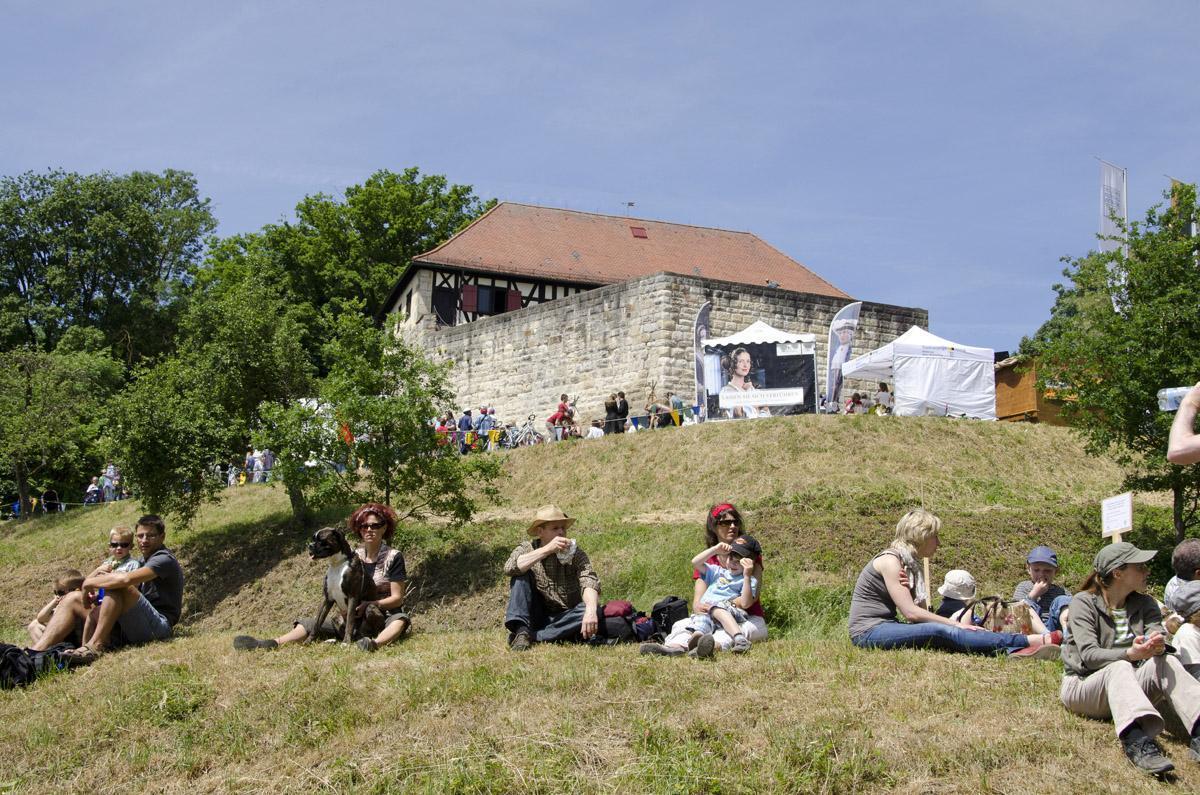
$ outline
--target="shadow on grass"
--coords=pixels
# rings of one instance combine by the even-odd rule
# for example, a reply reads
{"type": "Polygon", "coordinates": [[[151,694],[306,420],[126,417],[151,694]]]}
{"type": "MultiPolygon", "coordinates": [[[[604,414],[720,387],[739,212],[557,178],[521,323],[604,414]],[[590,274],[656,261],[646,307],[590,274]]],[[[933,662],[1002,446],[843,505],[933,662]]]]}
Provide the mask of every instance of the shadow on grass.
{"type": "MultiPolygon", "coordinates": [[[[191,623],[209,614],[226,598],[236,593],[245,586],[263,577],[284,559],[302,553],[311,535],[311,530],[292,526],[290,512],[278,512],[258,521],[229,523],[215,530],[192,534],[178,544],[177,553],[184,571],[186,587],[184,609],[185,623],[191,623]]],[[[345,509],[337,508],[322,512],[315,518],[316,526],[337,522],[345,517],[345,509]]]]}
{"type": "Polygon", "coordinates": [[[411,575],[409,604],[418,609],[469,595],[495,587],[503,580],[502,567],[511,550],[511,546],[506,544],[488,544],[483,542],[461,540],[445,550],[427,552],[411,575]]]}

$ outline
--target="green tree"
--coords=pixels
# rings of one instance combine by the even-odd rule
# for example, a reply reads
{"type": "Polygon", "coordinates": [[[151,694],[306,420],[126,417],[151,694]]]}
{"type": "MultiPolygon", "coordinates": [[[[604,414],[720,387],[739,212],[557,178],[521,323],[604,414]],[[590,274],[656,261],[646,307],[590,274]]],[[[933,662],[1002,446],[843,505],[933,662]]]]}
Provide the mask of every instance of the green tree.
{"type": "Polygon", "coordinates": [[[470,186],[449,184],[444,175],[422,175],[415,167],[398,174],[384,170],[375,173],[362,184],[349,187],[341,200],[325,195],[308,196],[297,205],[295,220],[264,227],[260,232],[232,237],[213,244],[198,282],[236,283],[255,274],[280,285],[299,318],[316,340],[327,315],[335,317],[345,311],[359,312],[373,319],[383,314],[385,299],[413,257],[440,244],[495,203],[478,200],[470,186]]]}
{"type": "Polygon", "coordinates": [[[185,526],[203,503],[218,498],[225,485],[218,468],[243,455],[252,430],[260,423],[262,408],[274,404],[285,405],[311,391],[312,366],[307,354],[304,327],[291,316],[289,306],[276,288],[255,279],[233,286],[212,286],[195,294],[181,323],[181,336],[176,352],[139,372],[133,382],[112,400],[109,446],[126,479],[150,511],[170,514],[185,526]]]}
{"type": "Polygon", "coordinates": [[[22,515],[28,516],[31,509],[31,484],[35,479],[63,472],[82,473],[92,445],[102,428],[102,405],[119,384],[123,368],[110,357],[98,332],[74,329],[63,336],[54,350],[47,352],[29,344],[0,352],[0,471],[10,477],[16,488],[22,515]]]}
{"type": "Polygon", "coordinates": [[[139,171],[123,175],[105,173],[82,175],[58,170],[0,178],[0,350],[23,346],[51,352],[71,327],[99,329],[116,358],[130,364],[164,351],[171,341],[181,292],[194,274],[206,235],[216,227],[207,199],[200,198],[193,175],[168,169],[160,174],[139,171]]]}
{"type": "Polygon", "coordinates": [[[310,504],[353,504],[375,500],[393,506],[402,518],[420,519],[432,515],[449,517],[458,523],[468,521],[478,508],[476,499],[500,500],[496,484],[501,473],[498,456],[461,456],[454,447],[439,444],[430,422],[441,406],[453,401],[444,366],[431,363],[420,351],[397,340],[391,329],[377,329],[362,315],[347,312],[338,318],[325,354],[333,369],[319,386],[320,402],[297,403],[266,415],[267,420],[255,441],[277,452],[277,469],[285,482],[304,491],[310,504]],[[343,471],[334,465],[349,457],[351,465],[343,471]],[[342,434],[354,436],[350,446],[342,434]]]}
{"type": "Polygon", "coordinates": [[[1169,205],[1150,208],[1143,221],[1127,225],[1127,252],[1092,253],[1070,262],[1064,273],[1071,284],[1055,286],[1058,297],[1050,319],[1033,338],[1022,341],[1022,352],[1040,356],[1040,386],[1065,387],[1071,399],[1064,403],[1064,414],[1087,441],[1089,452],[1112,455],[1126,471],[1125,487],[1141,491],[1171,490],[1173,497],[1173,525],[1179,541],[1196,522],[1200,488],[1200,466],[1180,467],[1167,463],[1165,455],[1172,416],[1157,410],[1155,394],[1159,388],[1194,384],[1200,376],[1200,271],[1197,259],[1197,239],[1191,235],[1197,215],[1195,186],[1177,185],[1169,205]]]}

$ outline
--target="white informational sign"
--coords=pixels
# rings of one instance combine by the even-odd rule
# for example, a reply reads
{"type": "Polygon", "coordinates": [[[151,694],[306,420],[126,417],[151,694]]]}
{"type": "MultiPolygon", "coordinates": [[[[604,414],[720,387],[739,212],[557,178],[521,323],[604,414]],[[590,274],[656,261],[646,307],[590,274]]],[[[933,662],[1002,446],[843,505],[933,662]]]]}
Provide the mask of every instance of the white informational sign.
{"type": "Polygon", "coordinates": [[[719,393],[719,407],[724,410],[748,406],[778,406],[798,404],[804,403],[805,391],[802,387],[789,388],[765,389],[747,391],[723,390],[719,393]]]}
{"type": "Polygon", "coordinates": [[[1102,500],[1102,536],[1107,538],[1117,534],[1132,530],[1133,504],[1131,491],[1102,500]]]}

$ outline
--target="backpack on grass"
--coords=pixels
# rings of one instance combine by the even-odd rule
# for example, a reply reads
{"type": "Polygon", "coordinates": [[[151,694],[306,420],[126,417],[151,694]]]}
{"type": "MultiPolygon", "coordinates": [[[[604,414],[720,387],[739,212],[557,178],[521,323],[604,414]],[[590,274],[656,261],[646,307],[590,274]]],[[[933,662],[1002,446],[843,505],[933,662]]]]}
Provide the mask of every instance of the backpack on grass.
{"type": "Polygon", "coordinates": [[[63,652],[73,647],[69,644],[63,643],[58,644],[45,651],[33,651],[5,643],[0,643],[0,689],[9,689],[26,686],[33,683],[39,674],[47,670],[65,668],[65,663],[61,656],[63,652]]]}
{"type": "Polygon", "coordinates": [[[657,602],[652,608],[651,615],[656,632],[665,637],[669,634],[674,623],[688,617],[689,613],[687,601],[677,596],[667,596],[657,602]]]}

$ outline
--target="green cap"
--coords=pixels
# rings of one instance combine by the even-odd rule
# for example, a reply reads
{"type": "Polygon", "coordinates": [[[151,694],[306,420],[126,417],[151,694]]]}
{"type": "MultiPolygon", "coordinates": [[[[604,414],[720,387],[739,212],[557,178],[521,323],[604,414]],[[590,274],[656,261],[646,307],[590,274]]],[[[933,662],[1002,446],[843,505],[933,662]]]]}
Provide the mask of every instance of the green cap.
{"type": "Polygon", "coordinates": [[[1157,554],[1157,550],[1141,550],[1126,541],[1105,546],[1094,558],[1094,568],[1097,573],[1106,576],[1119,567],[1131,563],[1145,563],[1149,561],[1157,554]]]}

